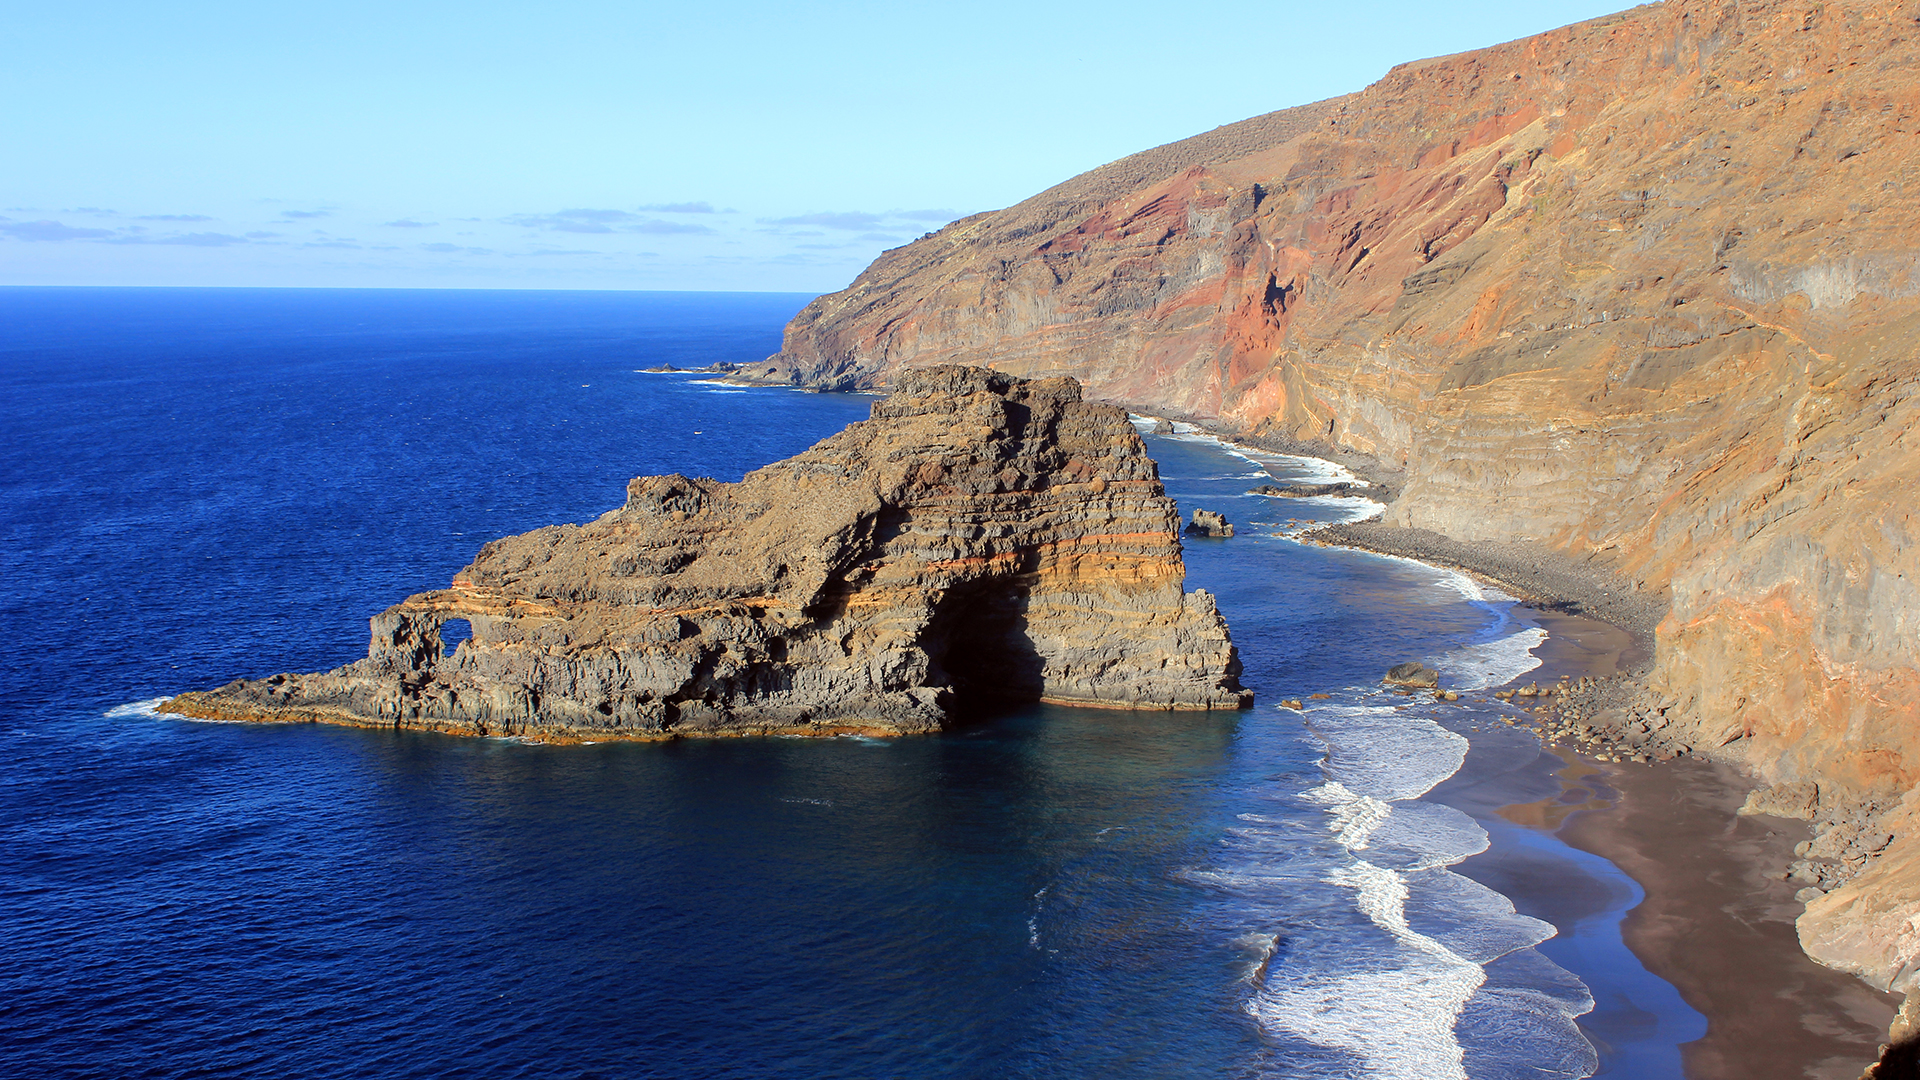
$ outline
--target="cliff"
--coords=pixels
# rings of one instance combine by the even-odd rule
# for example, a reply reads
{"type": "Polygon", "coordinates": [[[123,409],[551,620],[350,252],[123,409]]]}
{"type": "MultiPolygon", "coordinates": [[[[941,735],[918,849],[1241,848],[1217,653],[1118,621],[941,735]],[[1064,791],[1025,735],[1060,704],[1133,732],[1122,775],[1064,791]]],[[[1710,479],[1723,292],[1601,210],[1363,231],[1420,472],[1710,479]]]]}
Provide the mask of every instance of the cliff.
{"type": "Polygon", "coordinates": [[[961,361],[1024,374],[1071,373],[1095,396],[1201,420],[1241,437],[1363,453],[1402,476],[1386,521],[1469,542],[1527,542],[1622,576],[1668,605],[1658,628],[1650,716],[1672,741],[1748,765],[1769,785],[1803,792],[1833,871],[1800,923],[1811,953],[1883,987],[1912,990],[1920,955],[1920,832],[1900,800],[1920,782],[1920,551],[1913,542],[1920,411],[1920,9],[1911,2],[1672,0],[1487,49],[1403,65],[1359,94],[1260,117],[1114,163],[1005,210],[973,216],[880,258],[846,290],[817,300],[789,324],[782,352],[744,374],[757,380],[835,387],[880,386],[918,364],[961,361]]]}
{"type": "Polygon", "coordinates": [[[1083,401],[1072,379],[1026,381],[977,369],[945,367],[904,374],[868,420],[732,484],[680,476],[640,477],[629,484],[626,503],[590,524],[555,526],[488,543],[449,588],[416,595],[374,617],[368,657],[329,674],[277,675],[177,697],[163,709],[196,717],[320,721],[571,741],[695,734],[922,732],[942,727],[966,698],[1032,700],[1113,708],[1185,710],[1234,709],[1249,705],[1226,626],[1207,592],[1184,593],[1178,515],[1124,410],[1083,401]],[[447,650],[442,627],[465,619],[472,636],[447,650]]]}

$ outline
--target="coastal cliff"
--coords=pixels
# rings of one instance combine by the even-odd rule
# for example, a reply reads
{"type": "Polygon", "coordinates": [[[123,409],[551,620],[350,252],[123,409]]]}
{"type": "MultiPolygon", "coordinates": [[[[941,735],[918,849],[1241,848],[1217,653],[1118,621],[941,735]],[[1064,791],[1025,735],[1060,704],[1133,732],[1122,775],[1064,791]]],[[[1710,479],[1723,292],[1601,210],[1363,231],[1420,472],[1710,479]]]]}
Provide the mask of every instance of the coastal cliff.
{"type": "Polygon", "coordinates": [[[333,722],[568,741],[708,734],[914,733],[940,729],[966,699],[1035,700],[1110,708],[1182,710],[1239,709],[1250,703],[1226,625],[1206,591],[1185,593],[1177,511],[1123,409],[1085,402],[1072,379],[1030,381],[977,369],[943,366],[902,375],[869,419],[734,484],[674,475],[635,478],[624,505],[589,524],[551,527],[489,543],[448,588],[414,596],[373,618],[368,657],[333,672],[242,681],[172,699],[163,710],[196,717],[333,722]],[[472,635],[448,650],[443,628],[465,619],[472,635]]]}
{"type": "Polygon", "coordinates": [[[1006,210],[972,216],[881,257],[845,290],[816,300],[789,324],[781,353],[739,373],[746,380],[842,389],[884,386],[920,364],[962,362],[1028,375],[1073,374],[1097,397],[1194,420],[1249,441],[1363,455],[1396,480],[1384,521],[1469,542],[1526,543],[1619,576],[1663,605],[1643,717],[1671,743],[1746,766],[1767,786],[1757,806],[1814,820],[1818,886],[1799,927],[1810,954],[1880,987],[1912,992],[1920,962],[1920,556],[1913,517],[1920,454],[1920,8],[1911,3],[1671,0],[1487,49],[1403,65],[1357,94],[1262,116],[1095,169],[1006,210]]]}

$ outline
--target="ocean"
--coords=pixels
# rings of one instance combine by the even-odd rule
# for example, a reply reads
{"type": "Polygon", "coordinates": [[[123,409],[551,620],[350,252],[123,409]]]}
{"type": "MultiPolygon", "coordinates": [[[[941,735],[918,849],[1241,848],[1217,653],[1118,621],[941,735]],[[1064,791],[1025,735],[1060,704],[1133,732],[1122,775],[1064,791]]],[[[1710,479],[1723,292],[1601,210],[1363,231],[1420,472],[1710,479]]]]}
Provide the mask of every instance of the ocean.
{"type": "Polygon", "coordinates": [[[1544,631],[1513,600],[1448,570],[1299,542],[1303,526],[1364,512],[1353,500],[1253,497],[1254,484],[1336,476],[1330,463],[1234,448],[1193,430],[1139,423],[1180,506],[1225,510],[1239,536],[1186,542],[1190,585],[1216,592],[1259,699],[1237,716],[1011,708],[930,738],[728,739],[558,747],[378,730],[190,722],[154,712],[165,696],[246,676],[329,669],[365,655],[368,617],[411,593],[445,585],[487,539],[604,513],[636,474],[676,472],[731,480],[865,417],[873,397],[733,387],[645,368],[761,360],[805,295],[312,290],[0,289],[0,600],[7,651],[0,686],[12,760],[0,783],[0,1070],[6,1076],[713,1077],[1679,1077],[1678,1049],[1703,1023],[1618,943],[1635,886],[1609,864],[1443,794],[1472,775],[1546,778],[1538,746],[1482,706],[1430,704],[1380,689],[1387,666],[1420,658],[1461,688],[1494,688],[1533,671],[1544,631]],[[1555,923],[1543,898],[1582,892],[1604,897],[1555,923]]]}

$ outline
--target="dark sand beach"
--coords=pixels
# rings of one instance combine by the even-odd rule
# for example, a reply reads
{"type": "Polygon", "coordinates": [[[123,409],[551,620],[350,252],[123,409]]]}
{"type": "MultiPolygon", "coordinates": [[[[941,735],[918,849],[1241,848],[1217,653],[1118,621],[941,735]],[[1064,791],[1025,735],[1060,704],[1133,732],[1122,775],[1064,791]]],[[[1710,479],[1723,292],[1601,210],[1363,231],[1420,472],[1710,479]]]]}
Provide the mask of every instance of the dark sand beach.
{"type": "Polygon", "coordinates": [[[1801,952],[1793,921],[1804,907],[1792,897],[1798,886],[1781,879],[1794,844],[1811,836],[1805,822],[1734,814],[1751,785],[1727,766],[1687,759],[1656,766],[1591,763],[1568,753],[1568,775],[1593,768],[1585,778],[1612,807],[1574,814],[1558,834],[1571,845],[1602,856],[1629,874],[1645,891],[1645,901],[1628,913],[1621,930],[1629,948],[1710,1019],[1705,1037],[1682,1048],[1687,1075],[1705,1080],[1763,1077],[1798,1077],[1853,1080],[1876,1058],[1898,1005],[1896,996],[1879,993],[1852,975],[1822,967],[1801,952]]]}
{"type": "MultiPolygon", "coordinates": [[[[1581,1023],[1601,1052],[1601,1076],[1633,1077],[1671,1072],[1674,1042],[1686,1077],[1702,1080],[1782,1078],[1853,1080],[1876,1058],[1898,1003],[1852,976],[1817,965],[1800,950],[1792,921],[1802,911],[1782,873],[1796,843],[1811,835],[1805,822],[1735,815],[1751,784],[1731,767],[1689,758],[1655,765],[1605,763],[1561,747],[1542,747],[1533,734],[1517,726],[1481,724],[1465,767],[1430,796],[1473,814],[1493,836],[1492,848],[1455,869],[1512,897],[1518,910],[1553,923],[1562,933],[1540,951],[1583,975],[1606,974],[1593,1011],[1581,1023]],[[1561,846],[1539,842],[1547,835],[1607,861],[1570,861],[1561,846]],[[1672,986],[1664,989],[1632,971],[1634,963],[1672,986]],[[1674,989],[1691,1010],[1671,1008],[1674,989]],[[1616,955],[1622,939],[1632,958],[1616,955]]],[[[1543,663],[1524,680],[1549,682],[1628,671],[1642,661],[1634,634],[1580,615],[1541,610],[1535,616],[1550,635],[1536,651],[1543,663]]]]}
{"type": "MultiPolygon", "coordinates": [[[[1736,768],[1691,756],[1653,765],[1599,761],[1568,746],[1545,746],[1523,726],[1463,720],[1474,747],[1461,771],[1429,796],[1473,814],[1492,835],[1492,847],[1455,869],[1511,897],[1519,911],[1553,923],[1561,934],[1539,950],[1576,973],[1599,974],[1616,989],[1596,993],[1596,1008],[1581,1023],[1602,1054],[1600,1076],[1672,1075],[1672,1045],[1679,1042],[1679,1066],[1690,1080],[1854,1080],[1877,1058],[1899,1002],[1850,975],[1819,966],[1801,951],[1793,922],[1803,909],[1783,875],[1795,844],[1812,836],[1806,822],[1735,814],[1753,783],[1736,768]],[[1604,859],[1581,865],[1566,858],[1566,846],[1604,859]],[[1633,964],[1671,985],[1642,986],[1633,964]],[[1662,1007],[1661,996],[1674,990],[1689,1008],[1662,1007]],[[1623,940],[1632,958],[1610,954],[1623,940]]],[[[1519,682],[1642,674],[1653,657],[1653,630],[1666,605],[1603,571],[1519,544],[1465,545],[1434,534],[1363,522],[1321,529],[1315,540],[1412,558],[1463,570],[1540,606],[1534,616],[1550,636],[1534,651],[1543,663],[1519,682]]]]}

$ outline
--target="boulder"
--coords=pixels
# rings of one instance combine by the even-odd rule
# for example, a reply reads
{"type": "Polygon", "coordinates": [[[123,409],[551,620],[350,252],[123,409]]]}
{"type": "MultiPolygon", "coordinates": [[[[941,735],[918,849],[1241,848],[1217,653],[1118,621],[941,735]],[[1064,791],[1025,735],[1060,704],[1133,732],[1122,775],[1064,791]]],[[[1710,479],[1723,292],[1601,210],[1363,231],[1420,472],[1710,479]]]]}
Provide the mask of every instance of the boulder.
{"type": "Polygon", "coordinates": [[[1431,688],[1437,686],[1439,673],[1417,661],[1410,661],[1396,665],[1388,670],[1382,681],[1389,685],[1419,688],[1431,688]]]}

